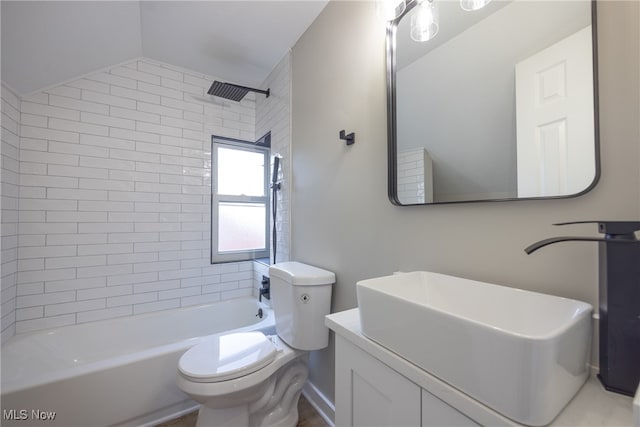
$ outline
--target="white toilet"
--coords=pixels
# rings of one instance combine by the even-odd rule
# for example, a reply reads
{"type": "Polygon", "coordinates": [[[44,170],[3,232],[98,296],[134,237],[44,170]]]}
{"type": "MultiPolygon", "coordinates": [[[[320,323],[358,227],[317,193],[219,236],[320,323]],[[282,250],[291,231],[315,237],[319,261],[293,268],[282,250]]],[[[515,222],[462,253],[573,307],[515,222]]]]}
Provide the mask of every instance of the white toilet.
{"type": "Polygon", "coordinates": [[[329,314],[332,285],[335,281],[335,273],[297,262],[283,262],[269,267],[272,305],[275,317],[277,335],[267,336],[260,332],[235,333],[210,337],[183,354],[178,363],[178,386],[193,399],[201,403],[196,427],[222,426],[295,426],[298,420],[297,403],[308,374],[308,351],[322,349],[328,345],[329,330],[324,326],[324,316],[329,314]]]}

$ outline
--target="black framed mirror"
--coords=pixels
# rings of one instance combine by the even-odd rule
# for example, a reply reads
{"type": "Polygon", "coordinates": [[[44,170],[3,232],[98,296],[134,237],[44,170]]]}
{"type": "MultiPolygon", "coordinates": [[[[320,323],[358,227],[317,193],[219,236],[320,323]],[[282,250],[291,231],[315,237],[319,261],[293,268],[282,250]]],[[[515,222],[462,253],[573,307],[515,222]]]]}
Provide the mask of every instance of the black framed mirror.
{"type": "Polygon", "coordinates": [[[469,12],[461,9],[459,0],[409,0],[403,14],[387,24],[388,195],[395,205],[411,205],[572,197],[584,194],[595,186],[600,176],[597,96],[596,3],[590,0],[492,0],[482,9],[469,12]],[[427,7],[436,8],[438,33],[426,42],[414,42],[416,26],[426,21],[422,15],[427,7]]]}

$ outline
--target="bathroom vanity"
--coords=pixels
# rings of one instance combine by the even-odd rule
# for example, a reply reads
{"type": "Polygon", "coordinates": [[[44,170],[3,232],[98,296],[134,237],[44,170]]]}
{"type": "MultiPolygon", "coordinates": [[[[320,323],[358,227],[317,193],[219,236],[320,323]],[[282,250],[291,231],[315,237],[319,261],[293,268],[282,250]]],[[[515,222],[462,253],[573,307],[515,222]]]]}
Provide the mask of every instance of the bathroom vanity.
{"type": "MultiPolygon", "coordinates": [[[[394,353],[362,335],[359,308],[327,315],[325,323],[335,334],[336,347],[335,426],[366,425],[421,426],[522,426],[475,400],[394,353]]],[[[550,425],[555,426],[633,426],[633,398],[604,391],[596,379],[592,376],[550,425]]]]}

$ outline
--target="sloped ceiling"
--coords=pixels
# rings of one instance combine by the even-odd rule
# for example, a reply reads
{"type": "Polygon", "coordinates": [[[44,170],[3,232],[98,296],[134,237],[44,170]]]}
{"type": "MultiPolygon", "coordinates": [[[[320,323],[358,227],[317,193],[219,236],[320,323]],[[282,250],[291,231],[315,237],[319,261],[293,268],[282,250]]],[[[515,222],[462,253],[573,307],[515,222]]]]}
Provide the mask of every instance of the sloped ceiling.
{"type": "Polygon", "coordinates": [[[237,83],[253,86],[259,85],[314,20],[326,4],[327,0],[194,1],[3,1],[1,3],[1,79],[20,94],[25,95],[93,71],[143,56],[237,83]]]}

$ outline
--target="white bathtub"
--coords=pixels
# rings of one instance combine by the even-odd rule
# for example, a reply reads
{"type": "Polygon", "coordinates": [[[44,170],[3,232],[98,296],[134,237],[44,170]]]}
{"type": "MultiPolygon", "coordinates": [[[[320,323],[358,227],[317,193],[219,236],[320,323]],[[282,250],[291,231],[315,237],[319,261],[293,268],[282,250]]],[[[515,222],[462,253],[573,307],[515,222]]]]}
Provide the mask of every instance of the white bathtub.
{"type": "Polygon", "coordinates": [[[69,427],[126,426],[152,425],[194,409],[198,405],[176,387],[177,363],[180,356],[205,336],[232,331],[260,330],[268,334],[275,333],[272,311],[252,297],[245,297],[209,304],[65,327],[14,336],[3,345],[1,351],[2,375],[1,380],[2,416],[0,423],[3,427],[37,425],[69,427]],[[256,316],[260,307],[263,311],[262,319],[256,316]],[[55,412],[55,418],[43,421],[55,412]]]}

